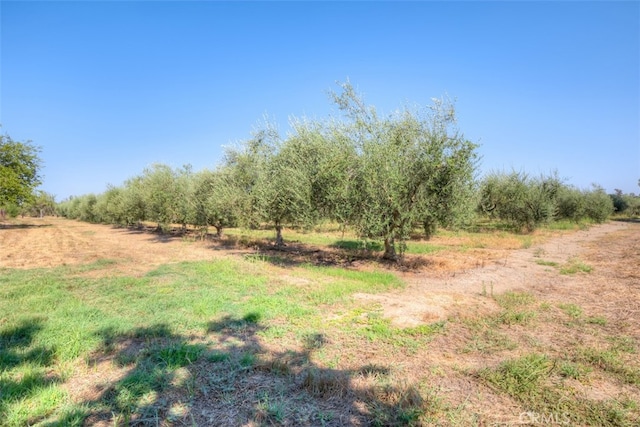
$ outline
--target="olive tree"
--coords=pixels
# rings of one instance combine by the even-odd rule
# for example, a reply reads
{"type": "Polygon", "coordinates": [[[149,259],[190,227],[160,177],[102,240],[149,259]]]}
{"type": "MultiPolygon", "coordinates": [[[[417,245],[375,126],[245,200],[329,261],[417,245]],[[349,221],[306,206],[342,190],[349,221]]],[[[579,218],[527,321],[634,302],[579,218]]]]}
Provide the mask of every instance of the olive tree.
{"type": "Polygon", "coordinates": [[[173,223],[181,224],[185,229],[191,210],[192,174],[190,165],[175,170],[164,164],[154,164],[150,167],[145,169],[142,176],[142,184],[144,205],[147,219],[156,222],[158,231],[165,231],[168,226],[173,223]]]}
{"type": "Polygon", "coordinates": [[[257,191],[260,209],[263,220],[273,224],[276,231],[276,246],[281,247],[285,244],[282,235],[283,225],[308,225],[314,222],[317,216],[312,203],[311,163],[313,159],[308,157],[310,153],[307,149],[306,140],[292,136],[279,146],[277,152],[269,158],[257,187],[257,191]]]}
{"type": "Polygon", "coordinates": [[[614,213],[614,205],[612,200],[602,187],[594,183],[591,190],[584,192],[585,203],[585,215],[596,223],[602,223],[608,220],[610,216],[614,213]]]}
{"type": "Polygon", "coordinates": [[[222,237],[224,228],[235,225],[241,208],[242,195],[232,178],[231,171],[227,168],[221,167],[213,171],[204,170],[194,175],[193,192],[193,224],[206,232],[208,226],[215,226],[217,238],[222,237]]]}
{"type": "Polygon", "coordinates": [[[348,118],[339,128],[341,139],[350,142],[354,154],[348,169],[348,182],[341,184],[349,189],[349,221],[362,237],[383,239],[385,248],[384,258],[397,259],[396,242],[400,243],[402,249],[414,226],[431,218],[442,218],[447,212],[456,213],[453,205],[466,202],[461,198],[453,197],[456,188],[472,186],[476,160],[476,145],[465,139],[457,130],[453,105],[447,100],[434,99],[429,109],[404,109],[385,117],[380,117],[374,107],[366,106],[350,84],[345,83],[340,94],[333,94],[334,100],[348,118]]]}
{"type": "Polygon", "coordinates": [[[534,178],[523,172],[514,171],[510,173],[494,172],[487,175],[482,181],[479,207],[481,211],[491,217],[499,219],[517,229],[530,232],[542,225],[554,221],[557,211],[559,195],[563,194],[563,186],[556,174],[534,178]]]}
{"type": "Polygon", "coordinates": [[[272,224],[276,232],[276,247],[284,246],[282,230],[285,225],[307,227],[315,223],[321,215],[329,210],[327,199],[332,182],[326,181],[327,175],[323,173],[327,157],[331,151],[322,125],[317,122],[294,120],[291,124],[291,131],[283,141],[274,125],[268,125],[253,135],[255,136],[238,148],[228,150],[226,160],[227,175],[230,182],[243,196],[237,203],[242,223],[249,226],[264,223],[272,224]]]}
{"type": "Polygon", "coordinates": [[[279,141],[279,135],[273,126],[265,126],[264,128],[255,132],[252,138],[236,146],[226,148],[224,164],[229,174],[229,178],[239,193],[237,216],[239,225],[250,228],[257,228],[263,220],[264,214],[262,210],[262,187],[267,165],[276,152],[279,141]]]}
{"type": "Polygon", "coordinates": [[[100,222],[112,224],[124,224],[125,222],[124,218],[123,199],[123,189],[109,184],[106,191],[98,196],[98,200],[96,204],[96,209],[100,222]]]}
{"type": "Polygon", "coordinates": [[[126,180],[122,191],[120,204],[121,210],[121,217],[125,225],[132,225],[136,224],[139,226],[147,219],[146,214],[147,211],[145,199],[145,190],[144,181],[142,176],[137,176],[126,180]]]}

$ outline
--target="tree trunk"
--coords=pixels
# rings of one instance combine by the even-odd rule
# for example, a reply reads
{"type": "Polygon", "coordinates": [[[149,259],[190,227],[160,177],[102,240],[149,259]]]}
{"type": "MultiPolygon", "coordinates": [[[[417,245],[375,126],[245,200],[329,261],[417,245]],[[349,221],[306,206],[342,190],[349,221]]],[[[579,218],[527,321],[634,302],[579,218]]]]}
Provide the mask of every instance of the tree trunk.
{"type": "Polygon", "coordinates": [[[214,226],[216,230],[216,237],[217,239],[221,239],[223,235],[223,228],[222,226],[218,226],[214,225],[214,226]]]}
{"type": "Polygon", "coordinates": [[[282,227],[281,225],[277,225],[275,226],[276,230],[276,240],[275,245],[277,248],[281,248],[285,246],[284,243],[284,241],[282,235],[282,227]]]}
{"type": "Polygon", "coordinates": [[[388,237],[389,238],[385,238],[384,242],[385,250],[383,257],[385,259],[392,260],[396,261],[398,259],[395,248],[395,243],[394,238],[388,237]]]}
{"type": "Polygon", "coordinates": [[[436,226],[436,222],[431,219],[427,219],[423,221],[423,226],[426,240],[430,240],[433,235],[434,235],[437,228],[436,226]]]}

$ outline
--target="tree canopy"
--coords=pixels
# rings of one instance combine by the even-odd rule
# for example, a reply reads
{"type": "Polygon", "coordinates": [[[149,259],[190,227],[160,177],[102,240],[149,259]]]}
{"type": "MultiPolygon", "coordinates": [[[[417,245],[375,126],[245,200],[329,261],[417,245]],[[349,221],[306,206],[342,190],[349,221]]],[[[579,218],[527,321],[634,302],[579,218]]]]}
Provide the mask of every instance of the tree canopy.
{"type": "Polygon", "coordinates": [[[406,108],[382,118],[372,106],[367,106],[348,82],[342,87],[342,92],[334,95],[334,100],[347,118],[335,131],[350,147],[352,160],[343,174],[343,179],[349,181],[335,187],[337,191],[343,192],[346,184],[349,209],[345,219],[364,237],[384,240],[386,258],[396,258],[395,241],[403,243],[416,225],[429,223],[431,227],[437,222],[454,222],[452,218],[473,208],[470,198],[460,197],[472,192],[477,155],[475,151],[476,145],[465,139],[457,130],[453,104],[445,99],[433,99],[432,105],[426,109],[406,108]]]}
{"type": "Polygon", "coordinates": [[[20,207],[34,199],[36,195],[35,190],[41,183],[40,169],[41,165],[41,160],[39,156],[40,148],[34,145],[30,141],[24,142],[14,141],[9,135],[0,135],[0,207],[16,206],[20,207]]]}

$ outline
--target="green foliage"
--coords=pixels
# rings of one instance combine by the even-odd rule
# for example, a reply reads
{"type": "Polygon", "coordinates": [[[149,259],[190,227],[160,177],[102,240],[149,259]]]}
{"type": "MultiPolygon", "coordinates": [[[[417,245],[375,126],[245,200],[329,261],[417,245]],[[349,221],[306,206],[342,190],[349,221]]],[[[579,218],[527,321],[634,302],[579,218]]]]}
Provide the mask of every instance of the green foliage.
{"type": "Polygon", "coordinates": [[[8,135],[0,135],[0,208],[7,208],[11,206],[21,207],[25,204],[33,200],[35,195],[34,191],[41,182],[40,169],[41,165],[41,161],[39,157],[40,148],[33,145],[30,141],[22,142],[15,141],[8,135]]]}
{"type": "Polygon", "coordinates": [[[561,266],[560,270],[560,274],[564,274],[565,275],[579,273],[577,272],[589,273],[592,271],[592,267],[576,258],[571,258],[565,265],[561,266]]]}
{"type": "Polygon", "coordinates": [[[615,189],[613,194],[609,195],[612,201],[614,208],[614,212],[617,214],[622,214],[626,215],[630,217],[636,217],[640,216],[640,196],[633,194],[635,193],[625,194],[621,191],[623,190],[615,189]]]}
{"type": "Polygon", "coordinates": [[[43,217],[47,215],[51,215],[55,214],[56,210],[55,196],[52,195],[43,191],[39,190],[34,192],[34,196],[28,203],[23,206],[23,214],[39,217],[43,217]]]}
{"type": "Polygon", "coordinates": [[[278,144],[277,151],[268,161],[264,170],[264,174],[258,185],[259,202],[263,220],[274,224],[277,233],[276,245],[283,245],[281,230],[285,224],[304,226],[311,226],[317,221],[317,212],[313,204],[313,192],[312,181],[316,167],[314,167],[319,153],[306,143],[305,139],[297,135],[293,135],[283,142],[278,144]]]}
{"type": "Polygon", "coordinates": [[[504,221],[515,229],[530,232],[541,226],[553,220],[556,212],[556,199],[558,192],[562,186],[561,182],[555,174],[550,176],[542,176],[538,178],[531,178],[526,173],[514,171],[508,174],[495,172],[486,176],[481,184],[481,197],[479,208],[482,212],[492,217],[504,221]]]}
{"type": "Polygon", "coordinates": [[[239,202],[240,209],[239,214],[240,222],[246,226],[256,226],[265,221],[274,225],[277,233],[276,246],[284,245],[281,232],[284,225],[310,224],[314,209],[311,203],[310,173],[306,166],[303,149],[305,144],[296,144],[297,139],[293,137],[283,142],[274,125],[267,125],[261,130],[255,133],[253,138],[245,142],[240,148],[227,151],[226,164],[234,182],[238,183],[244,197],[239,202]]]}
{"type": "Polygon", "coordinates": [[[123,193],[124,192],[122,188],[112,186],[108,186],[107,190],[102,194],[98,198],[95,208],[98,214],[100,222],[104,222],[114,224],[124,224],[123,193]]]}
{"type": "Polygon", "coordinates": [[[350,151],[355,154],[348,170],[347,195],[349,209],[346,219],[362,237],[384,239],[386,258],[395,258],[395,242],[404,243],[416,224],[432,223],[440,219],[453,216],[466,198],[458,196],[467,192],[472,186],[476,159],[475,146],[460,135],[455,127],[455,115],[453,105],[446,100],[435,99],[428,111],[405,109],[383,118],[379,117],[375,108],[366,106],[350,84],[345,83],[341,94],[334,94],[334,100],[347,117],[347,121],[334,128],[336,133],[353,147],[350,151]]]}
{"type": "Polygon", "coordinates": [[[217,232],[217,236],[221,238],[224,228],[236,225],[237,218],[240,214],[242,195],[242,191],[236,184],[233,179],[231,172],[228,168],[221,168],[214,171],[204,170],[194,175],[193,210],[191,220],[195,226],[206,229],[209,226],[214,226],[217,232]]]}
{"type": "Polygon", "coordinates": [[[573,187],[563,186],[559,192],[557,202],[557,219],[563,219],[570,220],[576,223],[586,217],[586,199],[584,196],[583,192],[573,187]]]}
{"type": "Polygon", "coordinates": [[[257,228],[265,215],[261,209],[260,187],[264,178],[265,170],[269,160],[274,155],[275,144],[279,137],[275,129],[267,126],[265,128],[255,133],[252,138],[244,142],[241,146],[227,148],[224,163],[228,169],[233,183],[239,189],[238,212],[239,225],[249,228],[257,228]]]}
{"type": "Polygon", "coordinates": [[[577,223],[577,222],[588,219],[597,223],[601,223],[607,220],[614,211],[614,203],[610,196],[607,195],[601,187],[594,185],[591,190],[580,190],[574,187],[562,186],[559,191],[557,197],[557,209],[556,220],[566,219],[577,223]]]}
{"type": "Polygon", "coordinates": [[[142,182],[143,198],[146,210],[145,215],[147,219],[156,222],[161,227],[174,223],[178,223],[186,226],[190,211],[190,204],[192,199],[191,172],[190,166],[186,166],[181,169],[174,170],[169,166],[162,164],[155,164],[143,171],[142,182]]]}
{"type": "Polygon", "coordinates": [[[478,211],[501,222],[499,226],[530,232],[554,220],[603,222],[615,208],[640,214],[640,198],[617,194],[610,198],[599,186],[585,192],[562,184],[556,173],[533,178],[522,172],[488,174],[480,183],[476,182],[477,146],[464,138],[457,128],[454,106],[448,99],[436,99],[426,108],[404,108],[386,116],[380,115],[373,106],[367,106],[348,81],[331,97],[344,116],[320,120],[291,119],[289,134],[281,136],[275,125],[268,123],[253,133],[251,138],[226,150],[222,164],[214,169],[194,173],[189,166],[175,169],[163,164],[154,164],[119,187],[110,187],[102,194],[73,197],[58,204],[58,212],[67,217],[88,221],[131,225],[153,220],[163,232],[173,224],[193,225],[204,237],[212,225],[220,237],[225,228],[236,226],[254,230],[268,224],[276,228],[276,246],[284,245],[282,231],[285,227],[307,231],[323,220],[337,222],[343,234],[348,230],[361,239],[378,241],[384,245],[384,258],[395,259],[407,252],[424,253],[423,248],[407,244],[410,235],[420,228],[429,239],[439,227],[455,228],[472,223],[478,211]]]}
{"type": "Polygon", "coordinates": [[[613,202],[609,196],[606,193],[603,188],[596,185],[594,185],[592,190],[585,193],[585,207],[586,205],[585,213],[587,217],[597,223],[603,223],[613,214],[614,210],[613,202]]]}

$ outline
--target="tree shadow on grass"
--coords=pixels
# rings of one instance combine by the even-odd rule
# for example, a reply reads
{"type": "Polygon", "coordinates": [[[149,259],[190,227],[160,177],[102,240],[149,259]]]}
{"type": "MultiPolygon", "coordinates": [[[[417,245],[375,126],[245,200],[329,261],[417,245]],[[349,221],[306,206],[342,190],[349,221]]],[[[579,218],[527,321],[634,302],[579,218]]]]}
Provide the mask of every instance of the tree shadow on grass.
{"type": "Polygon", "coordinates": [[[273,425],[336,426],[386,425],[411,425],[434,408],[434,402],[422,396],[417,387],[395,381],[388,367],[371,365],[345,370],[324,367],[315,362],[315,353],[331,345],[331,339],[323,334],[311,333],[304,335],[302,349],[274,348],[263,343],[261,336],[271,333],[269,326],[262,325],[259,313],[249,313],[242,317],[226,316],[209,324],[205,343],[202,337],[188,337],[173,333],[167,325],[160,324],[122,334],[109,330],[99,331],[103,346],[93,356],[89,364],[107,360],[127,372],[107,387],[96,398],[83,400],[79,407],[85,408],[83,417],[77,417],[81,411],[72,411],[52,425],[193,425],[202,426],[273,425]]]}
{"type": "MultiPolygon", "coordinates": [[[[41,318],[30,318],[10,327],[0,329],[0,415],[5,415],[13,404],[17,404],[21,401],[30,397],[51,386],[62,382],[60,377],[47,372],[47,368],[53,363],[54,355],[53,349],[43,346],[32,346],[36,335],[43,327],[41,318]]],[[[37,421],[39,415],[35,415],[33,422],[37,421]]]]}

